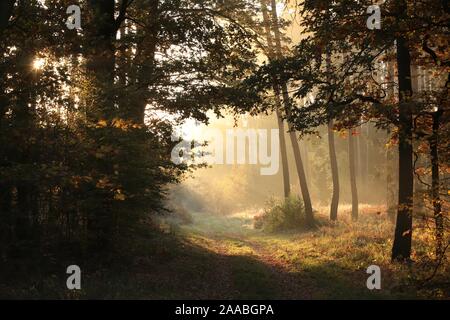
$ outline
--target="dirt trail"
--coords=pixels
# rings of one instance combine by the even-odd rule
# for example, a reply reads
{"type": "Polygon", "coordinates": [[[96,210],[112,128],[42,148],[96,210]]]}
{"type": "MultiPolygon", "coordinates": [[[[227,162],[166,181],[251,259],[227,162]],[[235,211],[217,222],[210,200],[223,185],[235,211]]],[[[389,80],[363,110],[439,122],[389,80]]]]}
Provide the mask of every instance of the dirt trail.
{"type": "MultiPolygon", "coordinates": [[[[283,299],[311,299],[311,294],[310,285],[304,281],[298,272],[296,272],[294,267],[287,259],[283,259],[278,256],[283,250],[272,243],[270,243],[271,237],[261,232],[250,227],[251,222],[251,218],[247,216],[217,217],[199,215],[194,217],[194,224],[185,229],[192,242],[218,254],[222,257],[219,264],[216,267],[218,277],[227,281],[221,281],[230,288],[226,288],[232,292],[237,290],[231,285],[234,271],[234,266],[229,264],[227,257],[248,257],[257,261],[263,265],[268,278],[276,288],[277,294],[276,298],[283,299]]],[[[252,282],[258,279],[248,279],[252,282]]],[[[255,277],[259,275],[255,272],[255,277]]]]}
{"type": "MultiPolygon", "coordinates": [[[[416,291],[396,291],[397,282],[392,280],[397,274],[397,269],[391,268],[390,257],[392,226],[389,221],[370,213],[362,215],[358,224],[351,223],[342,212],[340,224],[321,224],[321,227],[313,231],[293,230],[284,233],[268,234],[252,227],[252,214],[244,214],[228,216],[217,216],[205,214],[193,214],[193,223],[179,227],[176,232],[181,242],[186,244],[189,250],[181,250],[177,256],[182,257],[173,259],[171,278],[177,279],[182,275],[186,275],[180,280],[184,283],[202,283],[205,289],[198,294],[208,298],[229,299],[373,299],[410,296],[416,297],[416,291]],[[387,284],[384,289],[379,291],[369,290],[366,285],[367,278],[366,267],[374,263],[382,267],[387,284]],[[198,252],[193,255],[188,252],[198,252]]],[[[190,295],[189,284],[180,287],[190,295]]]]}

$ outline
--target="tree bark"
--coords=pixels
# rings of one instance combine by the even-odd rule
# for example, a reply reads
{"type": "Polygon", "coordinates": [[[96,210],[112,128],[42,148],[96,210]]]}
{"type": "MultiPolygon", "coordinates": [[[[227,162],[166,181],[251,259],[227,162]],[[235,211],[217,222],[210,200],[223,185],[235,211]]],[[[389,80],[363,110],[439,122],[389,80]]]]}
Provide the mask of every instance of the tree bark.
{"type": "Polygon", "coordinates": [[[397,217],[395,232],[395,236],[392,251],[392,260],[405,261],[410,259],[411,251],[412,231],[413,197],[413,185],[414,181],[413,172],[413,150],[412,141],[413,137],[412,130],[412,112],[409,101],[412,94],[411,71],[411,58],[407,42],[402,36],[397,39],[397,57],[398,71],[399,93],[399,195],[397,217]]]}
{"type": "Polygon", "coordinates": [[[356,180],[355,153],[355,140],[351,130],[349,130],[349,137],[348,141],[349,147],[349,165],[351,190],[352,200],[352,220],[356,221],[358,218],[358,205],[359,205],[357,185],[356,180]]]}
{"type": "Polygon", "coordinates": [[[306,178],[307,183],[309,183],[311,178],[311,171],[310,160],[309,156],[308,149],[307,141],[303,140],[300,146],[302,157],[302,158],[304,161],[304,163],[306,178]]]}
{"type": "Polygon", "coordinates": [[[359,127],[360,133],[361,133],[359,138],[358,139],[358,155],[359,162],[358,160],[359,166],[358,165],[359,173],[358,171],[359,178],[361,183],[364,183],[365,175],[365,165],[366,161],[365,156],[365,152],[364,154],[365,148],[364,143],[365,141],[363,125],[361,124],[359,127]]]}
{"type": "MultiPolygon", "coordinates": [[[[283,184],[284,196],[285,198],[289,197],[290,193],[291,193],[290,186],[289,165],[288,164],[287,149],[285,135],[285,127],[284,122],[278,107],[277,110],[277,120],[279,132],[280,140],[280,149],[282,164],[283,180],[283,184]]],[[[280,108],[281,102],[277,95],[277,104],[280,108]]]]}
{"type": "Polygon", "coordinates": [[[128,110],[128,118],[139,124],[144,124],[146,107],[151,96],[149,86],[156,80],[154,79],[155,73],[155,55],[157,47],[159,30],[158,19],[159,0],[151,0],[149,1],[145,1],[139,4],[139,8],[145,12],[146,12],[146,18],[145,27],[138,27],[138,31],[142,37],[142,41],[138,42],[136,55],[134,63],[137,65],[138,69],[136,83],[138,90],[137,101],[131,105],[131,109],[128,110]]]}
{"type": "Polygon", "coordinates": [[[296,134],[293,128],[290,126],[290,138],[293,148],[297,171],[298,176],[302,195],[305,207],[306,224],[310,227],[314,227],[315,223],[309,191],[306,180],[306,177],[303,164],[302,157],[301,157],[299,145],[296,134]]]}
{"type": "Polygon", "coordinates": [[[338,211],[340,192],[340,186],[338,170],[338,166],[335,146],[334,129],[333,131],[334,125],[334,121],[330,120],[328,124],[328,144],[329,150],[332,179],[333,186],[332,189],[332,198],[330,208],[330,219],[335,222],[338,218],[338,211]]]}
{"type": "MultiPolygon", "coordinates": [[[[329,116],[328,129],[328,143],[330,159],[330,163],[332,178],[332,198],[330,208],[330,220],[337,221],[338,217],[338,210],[340,194],[340,188],[338,167],[336,151],[335,143],[334,130],[334,122],[331,116],[329,116]]],[[[331,67],[331,56],[329,51],[327,48],[326,57],[326,68],[329,70],[331,67]]]]}

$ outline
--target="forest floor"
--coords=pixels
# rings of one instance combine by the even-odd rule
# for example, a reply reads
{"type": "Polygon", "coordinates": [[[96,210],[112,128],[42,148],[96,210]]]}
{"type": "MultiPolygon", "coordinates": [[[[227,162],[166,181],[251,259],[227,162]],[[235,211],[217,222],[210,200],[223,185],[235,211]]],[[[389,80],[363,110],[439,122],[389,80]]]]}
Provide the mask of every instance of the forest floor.
{"type": "Polygon", "coordinates": [[[413,264],[407,266],[390,263],[390,254],[392,243],[393,226],[378,207],[362,206],[359,222],[353,223],[349,218],[350,208],[342,208],[339,223],[330,223],[324,214],[317,214],[322,226],[313,231],[301,230],[272,234],[253,229],[253,217],[256,212],[245,212],[227,216],[220,216],[201,213],[192,214],[192,223],[182,225],[165,220],[160,225],[167,235],[163,237],[157,236],[148,239],[149,244],[141,250],[147,254],[133,264],[133,281],[125,276],[122,287],[120,279],[111,279],[118,287],[117,295],[107,286],[101,292],[109,292],[108,297],[129,297],[151,299],[373,299],[450,298],[450,272],[448,264],[444,264],[432,280],[424,282],[433,272],[433,264],[424,266],[423,261],[429,261],[429,254],[432,250],[432,235],[420,230],[414,238],[413,264]],[[381,269],[381,290],[369,290],[365,284],[369,275],[365,272],[370,265],[378,265],[381,269]]]}
{"type": "Polygon", "coordinates": [[[150,232],[144,228],[128,253],[129,261],[121,259],[117,263],[107,266],[82,266],[82,290],[70,291],[65,289],[65,275],[42,277],[21,287],[9,288],[0,286],[0,296],[4,298],[50,298],[151,299],[357,299],[450,298],[450,266],[444,263],[431,281],[422,281],[433,273],[433,266],[424,267],[422,262],[427,260],[432,244],[431,235],[421,231],[415,233],[413,263],[407,266],[389,263],[392,243],[393,226],[377,207],[362,207],[359,221],[355,224],[347,218],[350,214],[348,208],[341,211],[339,223],[332,223],[319,213],[320,227],[313,231],[301,230],[271,234],[252,228],[254,213],[246,212],[229,216],[222,216],[194,213],[190,224],[181,224],[168,220],[159,221],[162,232],[150,232]],[[381,269],[381,290],[369,290],[365,284],[369,275],[365,272],[370,265],[378,265],[381,269]]]}
{"type": "MultiPolygon", "coordinates": [[[[443,269],[435,279],[437,283],[430,282],[422,284],[421,279],[429,276],[422,265],[410,266],[393,265],[390,261],[390,252],[392,244],[393,225],[386,218],[377,207],[362,206],[360,222],[353,223],[349,220],[350,208],[344,209],[341,213],[344,217],[337,223],[329,223],[324,215],[319,214],[320,227],[314,231],[296,230],[282,233],[268,234],[253,228],[253,212],[244,212],[229,216],[218,216],[198,213],[193,215],[193,223],[183,226],[174,232],[180,235],[186,246],[190,246],[210,255],[204,261],[199,275],[203,282],[201,286],[187,287],[187,290],[198,288],[184,293],[193,298],[260,299],[387,299],[400,298],[449,297],[448,276],[438,277],[446,274],[443,269]],[[369,290],[365,284],[369,275],[365,272],[370,265],[379,265],[382,273],[382,290],[369,290]]],[[[422,261],[429,250],[430,239],[422,236],[413,243],[416,249],[413,258],[422,261]]],[[[183,298],[183,293],[174,295],[183,298]]]]}

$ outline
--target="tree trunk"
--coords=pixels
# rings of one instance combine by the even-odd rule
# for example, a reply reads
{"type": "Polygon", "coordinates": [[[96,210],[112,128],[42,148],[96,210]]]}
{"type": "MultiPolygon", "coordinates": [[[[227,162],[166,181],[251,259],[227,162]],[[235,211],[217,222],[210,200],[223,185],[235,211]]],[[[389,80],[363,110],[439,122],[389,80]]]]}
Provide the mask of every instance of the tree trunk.
{"type": "MultiPolygon", "coordinates": [[[[282,162],[283,180],[284,196],[285,198],[289,197],[290,193],[290,180],[288,162],[286,142],[285,135],[285,127],[284,122],[281,111],[280,112],[281,107],[280,92],[279,85],[275,76],[273,80],[273,85],[275,94],[276,112],[277,122],[279,131],[280,147],[281,158],[282,162]]],[[[275,57],[270,25],[270,19],[268,13],[267,4],[267,0],[261,0],[261,4],[264,24],[267,41],[268,49],[268,55],[269,59],[273,59],[275,57]]]]}
{"type": "MultiPolygon", "coordinates": [[[[313,213],[311,200],[307,184],[306,179],[304,168],[297,137],[294,128],[288,123],[289,127],[291,143],[292,143],[294,154],[301,191],[305,207],[305,211],[306,221],[307,225],[311,227],[315,225],[315,222],[313,213]]],[[[279,30],[278,19],[275,0],[271,0],[272,18],[273,29],[275,36],[276,57],[279,59],[283,57],[282,56],[281,35],[279,30]]],[[[281,86],[283,97],[284,106],[286,110],[288,117],[289,115],[289,98],[288,89],[286,83],[283,83],[281,86]]]]}
{"type": "MultiPolygon", "coordinates": [[[[338,211],[340,192],[339,176],[337,159],[335,143],[334,130],[334,122],[331,116],[329,116],[328,129],[328,143],[330,159],[330,163],[332,178],[332,199],[330,207],[330,220],[337,221],[338,217],[338,211]]],[[[326,68],[330,70],[331,64],[331,56],[328,49],[326,55],[326,68]]]]}
{"type": "Polygon", "coordinates": [[[302,158],[300,152],[299,144],[294,129],[290,126],[290,138],[294,152],[294,156],[296,164],[297,172],[299,179],[300,186],[305,208],[306,223],[310,227],[314,227],[315,223],[309,191],[307,184],[306,179],[302,158]]]}
{"type": "Polygon", "coordinates": [[[368,138],[365,131],[364,124],[361,124],[360,129],[360,136],[358,140],[359,145],[358,146],[359,155],[358,153],[359,160],[359,173],[360,181],[361,183],[365,183],[367,179],[367,142],[368,138]]]}
{"type": "Polygon", "coordinates": [[[355,140],[353,134],[351,130],[349,130],[349,137],[348,141],[349,147],[349,160],[350,182],[351,186],[352,204],[352,220],[356,221],[358,218],[358,206],[359,202],[358,197],[358,193],[356,180],[355,153],[355,140]]]}
{"type": "Polygon", "coordinates": [[[282,163],[283,179],[284,198],[288,198],[291,192],[290,189],[290,180],[288,162],[286,142],[285,135],[285,128],[284,121],[278,108],[281,107],[281,102],[278,95],[277,97],[277,107],[278,105],[277,112],[277,121],[279,130],[280,142],[280,150],[282,163]]]}
{"type": "Polygon", "coordinates": [[[392,251],[392,260],[404,261],[410,259],[411,251],[412,231],[413,197],[413,185],[414,181],[413,174],[413,150],[412,141],[413,137],[412,130],[412,112],[409,101],[412,94],[411,71],[411,60],[408,46],[404,38],[400,37],[397,40],[397,56],[398,72],[399,94],[399,195],[397,217],[395,232],[395,236],[392,251]]]}
{"type": "Polygon", "coordinates": [[[155,74],[154,70],[155,64],[155,55],[157,47],[159,27],[158,23],[158,12],[159,0],[151,0],[140,3],[140,9],[147,13],[147,21],[144,28],[138,27],[138,30],[143,40],[138,43],[137,47],[136,56],[133,62],[138,66],[137,78],[136,80],[138,88],[135,102],[129,105],[133,108],[128,110],[128,117],[135,122],[139,124],[144,124],[145,118],[145,110],[151,96],[149,88],[151,84],[156,80],[154,79],[155,74]]]}
{"type": "Polygon", "coordinates": [[[307,141],[303,140],[300,146],[302,158],[304,161],[305,174],[307,183],[309,183],[311,178],[311,169],[310,165],[309,158],[308,150],[307,141]]]}
{"type": "Polygon", "coordinates": [[[332,199],[330,209],[330,219],[335,222],[338,218],[338,212],[340,188],[338,169],[337,159],[335,145],[334,133],[333,129],[334,127],[334,123],[331,119],[328,124],[328,142],[330,159],[332,178],[333,185],[332,194],[332,199]]]}

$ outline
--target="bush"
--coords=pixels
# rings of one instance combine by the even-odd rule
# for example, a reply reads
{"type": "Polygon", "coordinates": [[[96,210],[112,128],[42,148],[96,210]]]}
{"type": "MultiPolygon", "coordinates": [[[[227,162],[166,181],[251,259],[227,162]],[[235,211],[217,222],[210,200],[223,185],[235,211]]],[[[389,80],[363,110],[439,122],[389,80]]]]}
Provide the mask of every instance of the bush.
{"type": "Polygon", "coordinates": [[[255,217],[254,226],[257,229],[261,229],[268,232],[275,232],[298,228],[305,225],[305,214],[303,202],[296,196],[291,196],[283,200],[276,199],[272,199],[268,201],[267,205],[262,214],[255,217]]]}
{"type": "Polygon", "coordinates": [[[193,222],[193,217],[191,213],[185,207],[181,205],[173,205],[172,208],[168,208],[172,211],[174,217],[182,223],[180,224],[192,224],[193,222]]]}

